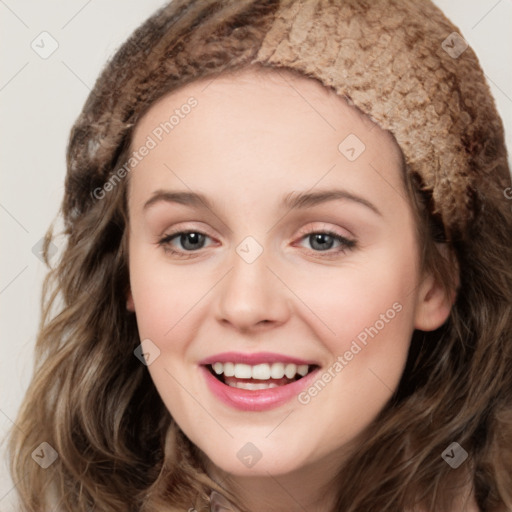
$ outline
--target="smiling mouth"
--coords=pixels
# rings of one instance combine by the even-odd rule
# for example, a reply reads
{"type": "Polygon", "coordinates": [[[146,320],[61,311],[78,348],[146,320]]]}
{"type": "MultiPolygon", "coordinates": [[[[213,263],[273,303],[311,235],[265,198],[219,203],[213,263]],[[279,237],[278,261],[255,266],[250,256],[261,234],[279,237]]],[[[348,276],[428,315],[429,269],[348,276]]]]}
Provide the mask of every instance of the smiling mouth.
{"type": "Polygon", "coordinates": [[[237,367],[238,378],[234,373],[234,369],[230,367],[226,368],[218,363],[214,365],[209,364],[205,365],[209,372],[219,381],[223,384],[241,389],[252,390],[259,390],[279,387],[287,385],[301,379],[319,367],[318,365],[302,365],[298,367],[295,365],[280,365],[284,367],[286,372],[283,376],[283,367],[272,365],[255,365],[253,368],[248,365],[239,365],[244,368],[237,367]]]}

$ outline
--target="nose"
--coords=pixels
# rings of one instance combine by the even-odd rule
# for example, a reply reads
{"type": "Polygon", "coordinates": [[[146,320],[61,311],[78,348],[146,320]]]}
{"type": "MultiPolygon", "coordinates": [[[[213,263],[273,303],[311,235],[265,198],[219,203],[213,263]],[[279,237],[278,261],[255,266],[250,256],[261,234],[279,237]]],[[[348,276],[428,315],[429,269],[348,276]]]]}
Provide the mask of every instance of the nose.
{"type": "Polygon", "coordinates": [[[247,332],[252,330],[259,331],[284,324],[290,316],[290,305],[291,295],[287,288],[277,276],[278,272],[274,269],[269,268],[266,252],[265,251],[254,261],[249,263],[236,253],[233,256],[231,269],[220,283],[217,291],[216,312],[217,320],[239,331],[247,332]]]}

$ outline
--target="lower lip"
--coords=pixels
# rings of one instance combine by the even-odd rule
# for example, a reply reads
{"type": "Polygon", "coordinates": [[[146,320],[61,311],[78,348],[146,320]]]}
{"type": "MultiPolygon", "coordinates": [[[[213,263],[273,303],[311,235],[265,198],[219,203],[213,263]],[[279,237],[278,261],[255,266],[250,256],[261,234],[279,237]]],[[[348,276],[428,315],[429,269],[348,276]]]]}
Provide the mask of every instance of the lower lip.
{"type": "Polygon", "coordinates": [[[273,388],[258,390],[246,390],[226,385],[213,376],[206,366],[200,366],[210,390],[216,397],[226,404],[239,410],[252,411],[261,411],[275,408],[298,396],[301,391],[309,385],[319,370],[319,368],[317,368],[302,378],[289,384],[284,385],[273,388]]]}

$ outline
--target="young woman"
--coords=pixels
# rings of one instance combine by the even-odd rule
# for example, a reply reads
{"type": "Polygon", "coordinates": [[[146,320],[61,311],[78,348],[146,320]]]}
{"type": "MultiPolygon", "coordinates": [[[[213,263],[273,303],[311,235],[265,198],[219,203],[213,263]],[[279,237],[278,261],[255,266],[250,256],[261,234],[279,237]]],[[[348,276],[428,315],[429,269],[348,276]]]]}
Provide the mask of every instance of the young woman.
{"type": "Polygon", "coordinates": [[[502,124],[475,55],[436,6],[426,1],[180,1],[162,8],[131,36],[104,69],[70,135],[63,215],[69,245],[47,279],[44,319],[37,345],[38,365],[11,438],[12,468],[24,510],[103,511],[223,510],[256,511],[504,511],[512,509],[512,270],[510,182],[502,124]]]}

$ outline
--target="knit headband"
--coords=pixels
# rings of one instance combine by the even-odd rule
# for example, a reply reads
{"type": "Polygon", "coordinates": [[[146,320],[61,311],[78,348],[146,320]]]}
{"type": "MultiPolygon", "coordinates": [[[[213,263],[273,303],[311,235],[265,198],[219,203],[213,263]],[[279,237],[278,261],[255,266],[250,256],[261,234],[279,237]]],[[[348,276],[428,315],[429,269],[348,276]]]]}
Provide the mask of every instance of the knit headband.
{"type": "Polygon", "coordinates": [[[95,203],[90,191],[103,185],[115,169],[121,148],[126,145],[135,124],[156,99],[196,79],[258,63],[268,67],[291,69],[321,81],[367,115],[382,128],[392,133],[403,153],[407,171],[419,178],[420,187],[430,196],[432,214],[439,216],[449,237],[463,235],[469,223],[487,201],[503,201],[503,189],[511,185],[502,123],[475,54],[454,26],[435,5],[425,0],[175,0],[157,12],[136,31],[105,67],[72,130],[68,150],[68,170],[63,211],[68,227],[95,203]]]}

